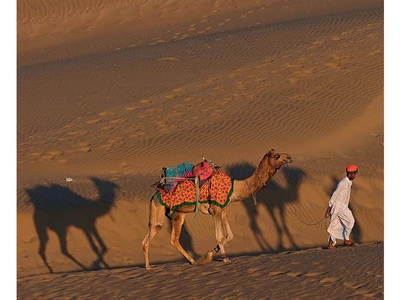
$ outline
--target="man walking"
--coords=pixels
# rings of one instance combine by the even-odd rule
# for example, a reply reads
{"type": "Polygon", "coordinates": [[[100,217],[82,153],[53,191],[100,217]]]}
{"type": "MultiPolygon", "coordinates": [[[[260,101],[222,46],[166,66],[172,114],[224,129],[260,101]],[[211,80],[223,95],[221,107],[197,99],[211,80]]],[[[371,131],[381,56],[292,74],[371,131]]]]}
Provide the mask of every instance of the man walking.
{"type": "Polygon", "coordinates": [[[331,217],[329,226],[327,230],[329,234],[328,249],[336,249],[336,239],[344,239],[344,246],[356,246],[350,239],[350,234],[355,223],[355,220],[351,211],[349,208],[349,203],[351,191],[352,183],[356,176],[359,168],[355,165],[349,165],[346,169],[347,176],[342,179],[338,184],[330,199],[325,215],[326,218],[331,217]]]}

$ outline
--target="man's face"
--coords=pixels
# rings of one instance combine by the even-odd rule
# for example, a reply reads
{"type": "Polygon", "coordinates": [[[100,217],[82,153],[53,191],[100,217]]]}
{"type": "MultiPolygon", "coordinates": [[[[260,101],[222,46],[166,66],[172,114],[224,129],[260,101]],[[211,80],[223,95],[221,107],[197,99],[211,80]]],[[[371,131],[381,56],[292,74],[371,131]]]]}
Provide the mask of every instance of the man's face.
{"type": "Polygon", "coordinates": [[[353,172],[355,173],[349,173],[348,176],[349,180],[354,180],[356,178],[357,172],[353,172]]]}

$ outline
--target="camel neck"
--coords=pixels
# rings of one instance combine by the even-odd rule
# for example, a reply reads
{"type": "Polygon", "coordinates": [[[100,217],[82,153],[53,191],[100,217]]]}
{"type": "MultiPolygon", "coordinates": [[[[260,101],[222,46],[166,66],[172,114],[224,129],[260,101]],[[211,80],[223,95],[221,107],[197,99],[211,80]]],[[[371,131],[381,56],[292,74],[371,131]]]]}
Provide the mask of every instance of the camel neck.
{"type": "Polygon", "coordinates": [[[265,183],[270,178],[276,173],[276,170],[274,169],[269,168],[263,169],[259,167],[254,172],[247,180],[247,182],[252,193],[254,193],[258,191],[265,183]]]}

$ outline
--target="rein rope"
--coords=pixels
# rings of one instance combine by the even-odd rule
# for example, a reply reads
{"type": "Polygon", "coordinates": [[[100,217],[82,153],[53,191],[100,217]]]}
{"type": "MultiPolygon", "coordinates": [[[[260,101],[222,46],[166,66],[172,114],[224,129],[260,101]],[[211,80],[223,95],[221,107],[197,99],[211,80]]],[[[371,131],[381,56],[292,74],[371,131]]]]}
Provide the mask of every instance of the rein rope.
{"type": "MultiPolygon", "coordinates": [[[[326,221],[325,214],[324,215],[318,222],[314,223],[308,223],[302,220],[297,213],[294,203],[292,201],[292,206],[296,216],[300,221],[306,225],[312,226],[316,225],[320,223],[325,219],[326,221]]],[[[291,200],[292,198],[292,192],[291,177],[289,169],[289,167],[288,163],[286,163],[287,171],[288,169],[289,185],[289,196],[291,200]]],[[[325,220],[325,229],[327,229],[326,222],[325,220]]]]}
{"type": "Polygon", "coordinates": [[[256,196],[255,194],[251,189],[248,183],[247,179],[245,179],[246,184],[249,190],[250,191],[253,198],[253,203],[256,207],[257,203],[256,196]]]}

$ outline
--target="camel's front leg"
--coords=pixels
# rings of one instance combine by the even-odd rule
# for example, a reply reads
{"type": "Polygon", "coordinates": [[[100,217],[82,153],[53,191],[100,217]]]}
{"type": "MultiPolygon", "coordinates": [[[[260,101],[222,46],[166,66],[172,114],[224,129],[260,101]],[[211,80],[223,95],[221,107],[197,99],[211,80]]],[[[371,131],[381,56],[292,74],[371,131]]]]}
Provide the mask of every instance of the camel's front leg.
{"type": "MultiPolygon", "coordinates": [[[[227,211],[225,210],[224,209],[221,213],[221,223],[224,237],[223,241],[223,245],[224,245],[228,242],[233,239],[233,234],[230,227],[227,217],[227,211]]],[[[225,257],[222,257],[223,259],[224,262],[229,262],[229,259],[228,259],[225,254],[225,257]]],[[[222,256],[222,252],[221,251],[221,256],[222,256]]]]}
{"type": "Polygon", "coordinates": [[[229,260],[226,255],[224,247],[224,245],[226,242],[224,234],[224,227],[222,226],[225,226],[225,230],[230,230],[229,223],[227,227],[226,226],[227,221],[226,216],[226,212],[221,210],[219,207],[214,207],[212,211],[212,212],[215,228],[217,245],[214,251],[219,252],[217,251],[221,251],[221,257],[224,263],[225,262],[229,262],[229,260]]]}
{"type": "Polygon", "coordinates": [[[174,247],[178,249],[181,254],[187,259],[189,260],[189,261],[192,265],[196,264],[195,260],[190,256],[188,254],[182,247],[179,240],[181,232],[181,230],[185,220],[185,214],[183,213],[176,212],[174,218],[170,221],[172,222],[171,243],[174,247]]]}

